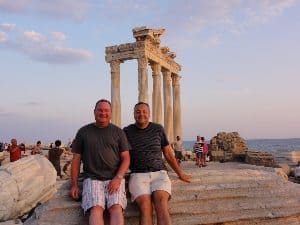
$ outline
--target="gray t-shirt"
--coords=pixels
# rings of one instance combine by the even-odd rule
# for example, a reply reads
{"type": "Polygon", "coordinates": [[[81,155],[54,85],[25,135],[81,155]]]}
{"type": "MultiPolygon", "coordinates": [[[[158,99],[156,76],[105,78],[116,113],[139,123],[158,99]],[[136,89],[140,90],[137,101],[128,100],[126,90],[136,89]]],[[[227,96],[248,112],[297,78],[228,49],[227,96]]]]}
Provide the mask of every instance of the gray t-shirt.
{"type": "Polygon", "coordinates": [[[162,148],[169,145],[165,132],[162,126],[158,124],[153,123],[149,123],[149,125],[144,129],[140,129],[134,124],[130,125],[124,129],[131,148],[130,149],[130,155],[131,161],[130,168],[132,172],[140,173],[149,172],[153,172],[166,169],[163,162],[162,155],[162,148]]]}
{"type": "Polygon", "coordinates": [[[109,180],[113,178],[116,174],[121,162],[120,155],[121,152],[128,151],[129,147],[126,137],[123,131],[118,127],[112,124],[104,128],[99,128],[93,122],[79,129],[73,142],[72,147],[72,152],[77,153],[81,155],[81,159],[83,163],[84,176],[92,179],[105,180],[109,180]]]}

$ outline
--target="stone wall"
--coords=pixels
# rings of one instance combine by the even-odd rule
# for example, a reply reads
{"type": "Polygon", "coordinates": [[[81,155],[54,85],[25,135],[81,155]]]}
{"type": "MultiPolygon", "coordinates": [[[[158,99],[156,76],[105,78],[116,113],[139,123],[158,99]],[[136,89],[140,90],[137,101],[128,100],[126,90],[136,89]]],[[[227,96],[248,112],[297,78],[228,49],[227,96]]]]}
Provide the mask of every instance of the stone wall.
{"type": "Polygon", "coordinates": [[[229,133],[223,132],[221,132],[211,139],[209,147],[209,150],[211,154],[211,159],[214,161],[243,161],[245,157],[246,151],[248,148],[245,140],[239,136],[238,132],[233,132],[229,133]]]}

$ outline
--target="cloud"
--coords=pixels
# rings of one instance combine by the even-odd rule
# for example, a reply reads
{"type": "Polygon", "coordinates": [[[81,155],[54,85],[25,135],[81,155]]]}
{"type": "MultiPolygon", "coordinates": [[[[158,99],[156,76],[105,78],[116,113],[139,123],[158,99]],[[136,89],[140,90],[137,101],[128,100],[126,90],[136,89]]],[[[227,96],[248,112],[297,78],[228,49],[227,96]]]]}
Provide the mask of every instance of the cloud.
{"type": "Polygon", "coordinates": [[[53,38],[59,41],[65,41],[66,37],[64,36],[66,35],[61,32],[53,32],[51,33],[53,38]]]}
{"type": "Polygon", "coordinates": [[[0,25],[0,29],[4,31],[9,31],[13,30],[16,26],[15,24],[3,23],[1,24],[0,25]]]}
{"type": "Polygon", "coordinates": [[[30,101],[32,102],[27,102],[23,104],[26,106],[38,106],[42,105],[38,102],[30,101]]]}
{"type": "Polygon", "coordinates": [[[166,27],[168,27],[168,32],[171,37],[171,42],[188,47],[188,43],[194,46],[195,41],[211,40],[211,47],[213,47],[220,43],[225,35],[236,35],[247,32],[252,27],[267,23],[273,18],[282,14],[287,9],[293,6],[297,2],[294,0],[250,0],[231,0],[221,1],[217,0],[201,1],[185,0],[187,1],[176,0],[178,1],[173,1],[169,8],[161,13],[160,18],[160,22],[166,27]]]}
{"type": "Polygon", "coordinates": [[[86,50],[82,49],[78,49],[67,47],[65,45],[65,34],[58,32],[53,32],[49,35],[45,35],[35,31],[23,31],[18,30],[8,33],[0,32],[0,47],[18,52],[25,55],[34,60],[45,62],[51,64],[75,64],[84,62],[89,60],[93,57],[92,53],[86,50]]]}
{"type": "Polygon", "coordinates": [[[0,11],[8,13],[22,13],[31,15],[35,14],[43,16],[66,18],[71,19],[76,21],[80,21],[84,19],[88,12],[90,7],[90,1],[86,0],[53,0],[49,1],[41,0],[19,0],[15,1],[9,0],[0,0],[0,11]]]}
{"type": "Polygon", "coordinates": [[[6,35],[6,33],[5,32],[1,32],[0,30],[0,43],[3,42],[5,42],[7,40],[6,35]]]}

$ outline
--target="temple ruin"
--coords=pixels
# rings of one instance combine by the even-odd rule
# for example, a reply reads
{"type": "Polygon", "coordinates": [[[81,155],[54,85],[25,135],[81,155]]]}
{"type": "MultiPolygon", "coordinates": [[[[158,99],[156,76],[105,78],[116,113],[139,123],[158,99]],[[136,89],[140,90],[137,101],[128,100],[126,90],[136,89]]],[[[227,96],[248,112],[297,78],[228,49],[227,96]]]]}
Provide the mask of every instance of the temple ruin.
{"type": "Polygon", "coordinates": [[[110,63],[111,73],[111,93],[112,115],[112,122],[118,126],[121,126],[121,108],[120,85],[120,64],[127,60],[137,59],[138,63],[138,101],[141,101],[149,103],[148,90],[148,65],[150,65],[152,72],[153,85],[152,100],[152,121],[163,125],[169,140],[173,141],[176,136],[182,136],[181,108],[180,97],[180,77],[181,66],[174,61],[176,54],[170,51],[168,47],[164,46],[160,46],[160,36],[164,33],[165,29],[151,29],[144,26],[132,29],[135,40],[137,41],[133,43],[128,43],[106,47],[105,54],[106,52],[106,62],[110,63]],[[163,77],[163,88],[161,85],[161,77],[163,77]],[[163,115],[164,121],[162,121],[162,111],[163,115]],[[163,102],[162,99],[162,89],[163,91],[163,102]]]}

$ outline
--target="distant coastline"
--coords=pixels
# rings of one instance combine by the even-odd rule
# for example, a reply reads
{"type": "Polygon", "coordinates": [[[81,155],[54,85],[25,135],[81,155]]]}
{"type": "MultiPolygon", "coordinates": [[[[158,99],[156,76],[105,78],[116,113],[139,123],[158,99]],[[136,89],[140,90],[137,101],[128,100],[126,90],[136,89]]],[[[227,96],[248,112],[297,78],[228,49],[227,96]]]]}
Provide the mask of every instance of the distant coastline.
{"type": "MultiPolygon", "coordinates": [[[[250,139],[246,140],[248,148],[257,150],[262,151],[271,151],[269,152],[276,151],[293,151],[295,150],[300,151],[300,138],[288,138],[286,139],[250,139]]],[[[183,141],[184,146],[186,150],[191,150],[195,141],[183,141]]]]}

